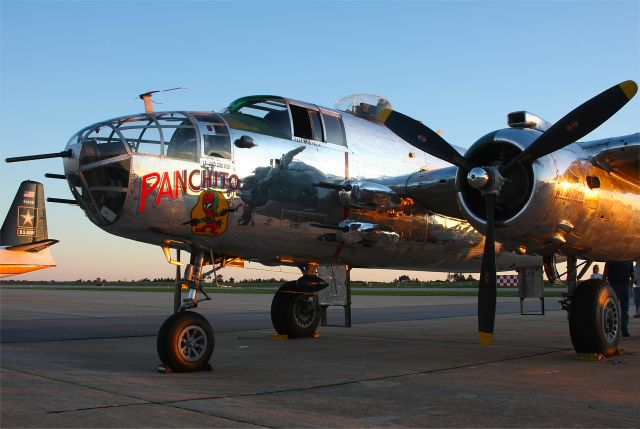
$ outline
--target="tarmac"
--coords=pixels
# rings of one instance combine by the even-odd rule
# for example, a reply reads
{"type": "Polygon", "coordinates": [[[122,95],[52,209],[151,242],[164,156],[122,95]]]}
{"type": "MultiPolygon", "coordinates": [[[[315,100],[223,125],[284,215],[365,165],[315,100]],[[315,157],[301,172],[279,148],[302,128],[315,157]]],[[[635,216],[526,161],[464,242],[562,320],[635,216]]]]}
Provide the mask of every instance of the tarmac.
{"type": "MultiPolygon", "coordinates": [[[[4,289],[0,287],[0,427],[355,427],[640,427],[640,319],[630,319],[632,337],[620,340],[624,355],[598,361],[579,360],[571,348],[566,317],[553,297],[546,300],[546,316],[520,316],[518,298],[499,298],[494,343],[490,348],[477,344],[476,307],[475,297],[403,297],[353,296],[353,327],[321,326],[319,339],[271,340],[270,295],[212,294],[213,301],[201,303],[200,312],[209,318],[216,332],[215,349],[209,372],[158,374],[155,333],[172,308],[171,293],[4,289]]],[[[342,323],[341,309],[329,313],[329,323],[342,323]]]]}

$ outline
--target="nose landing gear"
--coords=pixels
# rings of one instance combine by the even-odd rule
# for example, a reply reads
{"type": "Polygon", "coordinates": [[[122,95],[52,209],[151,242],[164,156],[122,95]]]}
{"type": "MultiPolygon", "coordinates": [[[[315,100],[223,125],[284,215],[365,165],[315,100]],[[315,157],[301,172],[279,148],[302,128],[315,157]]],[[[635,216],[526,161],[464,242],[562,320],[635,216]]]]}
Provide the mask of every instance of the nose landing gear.
{"type": "Polygon", "coordinates": [[[157,338],[157,351],[163,365],[163,372],[168,369],[178,372],[196,371],[210,369],[209,363],[214,347],[214,332],[207,319],[198,313],[190,311],[181,311],[167,318],[159,330],[157,338]]]}
{"type": "Polygon", "coordinates": [[[204,370],[210,369],[209,363],[214,347],[214,331],[207,319],[198,313],[189,310],[197,307],[198,303],[197,295],[199,291],[206,295],[202,289],[201,283],[202,277],[202,269],[206,260],[205,253],[198,253],[192,261],[186,268],[182,283],[187,284],[189,288],[189,294],[177,312],[165,320],[157,335],[157,353],[163,365],[158,369],[164,372],[172,371],[181,372],[204,370]]]}

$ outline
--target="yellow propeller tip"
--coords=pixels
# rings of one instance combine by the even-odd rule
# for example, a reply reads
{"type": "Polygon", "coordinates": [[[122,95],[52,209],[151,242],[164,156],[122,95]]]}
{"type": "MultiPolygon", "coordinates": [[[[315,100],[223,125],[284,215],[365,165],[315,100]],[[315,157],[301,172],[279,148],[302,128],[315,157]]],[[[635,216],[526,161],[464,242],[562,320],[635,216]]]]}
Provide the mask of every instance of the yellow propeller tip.
{"type": "Polygon", "coordinates": [[[630,80],[623,82],[619,85],[621,89],[629,100],[634,97],[637,92],[638,88],[637,84],[633,80],[630,80]]]}
{"type": "Polygon", "coordinates": [[[378,113],[377,118],[381,123],[385,123],[388,118],[392,112],[392,109],[384,109],[378,113]]]}
{"type": "Polygon", "coordinates": [[[480,343],[484,346],[489,346],[492,344],[493,334],[494,333],[480,332],[479,331],[479,335],[480,343]]]}

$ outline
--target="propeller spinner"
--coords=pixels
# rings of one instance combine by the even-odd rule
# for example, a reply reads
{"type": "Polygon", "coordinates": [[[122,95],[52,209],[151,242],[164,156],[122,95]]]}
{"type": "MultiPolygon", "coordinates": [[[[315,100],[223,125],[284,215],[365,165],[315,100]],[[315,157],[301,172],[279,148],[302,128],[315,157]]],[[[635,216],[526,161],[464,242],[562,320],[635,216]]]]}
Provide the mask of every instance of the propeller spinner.
{"type": "Polygon", "coordinates": [[[503,185],[517,167],[531,164],[537,159],[560,149],[580,139],[601,125],[633,98],[637,92],[638,86],[633,80],[628,80],[612,87],[587,101],[570,112],[543,133],[523,151],[505,164],[488,166],[474,166],[472,161],[459,154],[448,142],[435,132],[420,122],[401,113],[390,110],[381,111],[380,119],[388,128],[404,140],[423,151],[467,171],[467,180],[470,186],[480,192],[485,199],[486,221],[485,243],[481,265],[478,299],[478,325],[480,341],[483,345],[491,345],[494,329],[497,290],[496,283],[496,261],[494,231],[495,198],[500,195],[503,185]]]}

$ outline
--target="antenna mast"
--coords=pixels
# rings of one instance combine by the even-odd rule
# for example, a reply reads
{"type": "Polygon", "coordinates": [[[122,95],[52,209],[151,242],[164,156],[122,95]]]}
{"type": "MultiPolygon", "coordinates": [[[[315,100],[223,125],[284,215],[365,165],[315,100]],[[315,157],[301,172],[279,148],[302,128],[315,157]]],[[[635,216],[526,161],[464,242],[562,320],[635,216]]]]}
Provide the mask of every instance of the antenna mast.
{"type": "Polygon", "coordinates": [[[177,87],[173,88],[164,90],[156,90],[143,93],[139,95],[139,98],[143,100],[146,114],[154,113],[153,103],[160,104],[155,102],[151,100],[153,93],[173,91],[173,90],[188,89],[185,87],[177,87]]]}

